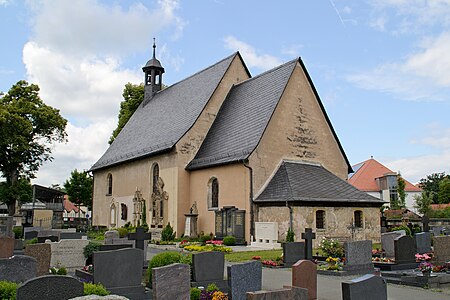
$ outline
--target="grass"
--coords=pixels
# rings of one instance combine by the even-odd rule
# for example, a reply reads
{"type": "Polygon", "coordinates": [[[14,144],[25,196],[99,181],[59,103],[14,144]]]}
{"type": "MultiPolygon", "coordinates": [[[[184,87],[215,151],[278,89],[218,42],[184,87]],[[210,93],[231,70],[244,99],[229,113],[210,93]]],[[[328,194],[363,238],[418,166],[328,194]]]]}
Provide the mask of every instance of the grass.
{"type": "Polygon", "coordinates": [[[278,249],[276,250],[272,250],[250,251],[246,251],[238,252],[226,253],[225,256],[225,260],[229,261],[230,262],[239,262],[252,260],[252,257],[256,256],[260,256],[262,261],[263,260],[275,260],[282,255],[282,249],[278,249]]]}

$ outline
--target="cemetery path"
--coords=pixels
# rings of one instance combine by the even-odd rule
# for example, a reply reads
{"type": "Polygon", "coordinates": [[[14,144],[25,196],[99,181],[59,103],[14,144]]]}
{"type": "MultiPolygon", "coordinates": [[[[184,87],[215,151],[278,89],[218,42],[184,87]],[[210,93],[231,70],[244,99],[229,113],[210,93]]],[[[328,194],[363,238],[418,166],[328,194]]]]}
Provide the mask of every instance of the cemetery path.
{"type": "MultiPolygon", "coordinates": [[[[445,289],[441,292],[430,290],[406,286],[402,286],[393,284],[388,284],[387,293],[388,291],[388,299],[393,300],[413,300],[417,299],[436,300],[450,299],[450,289],[445,289]]],[[[318,275],[318,300],[338,300],[342,299],[341,286],[341,282],[358,277],[359,276],[338,277],[318,275]]],[[[283,288],[284,285],[291,285],[291,269],[277,269],[263,268],[263,279],[262,286],[264,290],[274,290],[283,288]]]]}

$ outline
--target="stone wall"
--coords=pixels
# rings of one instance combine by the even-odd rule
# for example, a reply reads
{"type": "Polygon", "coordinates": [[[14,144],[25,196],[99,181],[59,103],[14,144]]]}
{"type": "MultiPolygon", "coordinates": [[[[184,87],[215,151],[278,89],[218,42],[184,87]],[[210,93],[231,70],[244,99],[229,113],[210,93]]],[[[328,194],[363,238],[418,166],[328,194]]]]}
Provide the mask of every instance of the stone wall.
{"type": "MultiPolygon", "coordinates": [[[[371,240],[375,243],[380,242],[381,235],[380,220],[380,213],[379,208],[375,207],[304,207],[296,206],[292,207],[293,219],[293,225],[296,241],[301,241],[301,235],[305,230],[305,228],[312,228],[316,234],[316,238],[313,243],[313,247],[316,248],[323,237],[336,239],[341,241],[348,240],[371,240]],[[353,237],[351,229],[348,228],[352,222],[355,210],[361,210],[363,213],[364,224],[363,228],[354,230],[353,237]],[[325,210],[325,229],[316,229],[315,214],[317,210],[325,210]]],[[[279,241],[284,241],[289,227],[289,208],[281,206],[277,207],[259,207],[258,212],[257,221],[264,222],[278,222],[279,241]]]]}

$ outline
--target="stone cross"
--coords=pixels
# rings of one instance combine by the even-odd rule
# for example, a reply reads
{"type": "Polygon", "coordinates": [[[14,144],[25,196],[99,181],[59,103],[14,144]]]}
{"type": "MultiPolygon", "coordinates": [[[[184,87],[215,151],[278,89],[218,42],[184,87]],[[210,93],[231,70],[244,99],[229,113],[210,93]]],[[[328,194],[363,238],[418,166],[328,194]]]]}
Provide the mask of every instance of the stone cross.
{"type": "Polygon", "coordinates": [[[144,250],[144,241],[146,240],[150,240],[151,238],[151,233],[145,233],[144,228],[140,227],[138,227],[135,233],[129,233],[128,235],[128,239],[131,240],[135,240],[135,247],[140,249],[143,250],[144,250]]]}
{"type": "Polygon", "coordinates": [[[312,240],[316,238],[316,234],[312,232],[312,229],[310,228],[306,228],[304,233],[302,233],[302,239],[306,240],[305,241],[305,259],[310,260],[312,260],[312,240]]]}

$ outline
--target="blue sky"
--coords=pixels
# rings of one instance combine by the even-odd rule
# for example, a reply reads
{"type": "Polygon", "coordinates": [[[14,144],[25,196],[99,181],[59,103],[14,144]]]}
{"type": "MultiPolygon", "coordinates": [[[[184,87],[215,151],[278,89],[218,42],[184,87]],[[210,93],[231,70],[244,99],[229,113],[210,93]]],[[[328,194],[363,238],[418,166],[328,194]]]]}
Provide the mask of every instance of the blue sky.
{"type": "Polygon", "coordinates": [[[157,55],[165,68],[164,82],[170,85],[206,67],[239,50],[253,76],[299,56],[303,59],[351,163],[356,164],[372,156],[413,183],[433,172],[450,172],[450,0],[385,0],[363,1],[326,0],[310,1],[183,1],[171,0],[149,1],[34,1],[0,0],[0,91],[6,92],[18,80],[25,79],[41,86],[41,99],[60,110],[68,120],[69,143],[55,146],[53,151],[54,161],[46,163],[37,174],[34,183],[46,185],[63,183],[74,169],[88,169],[105,152],[110,134],[115,127],[124,84],[130,82],[138,84],[143,80],[142,67],[150,57],[153,36],[157,39],[157,55]]]}

